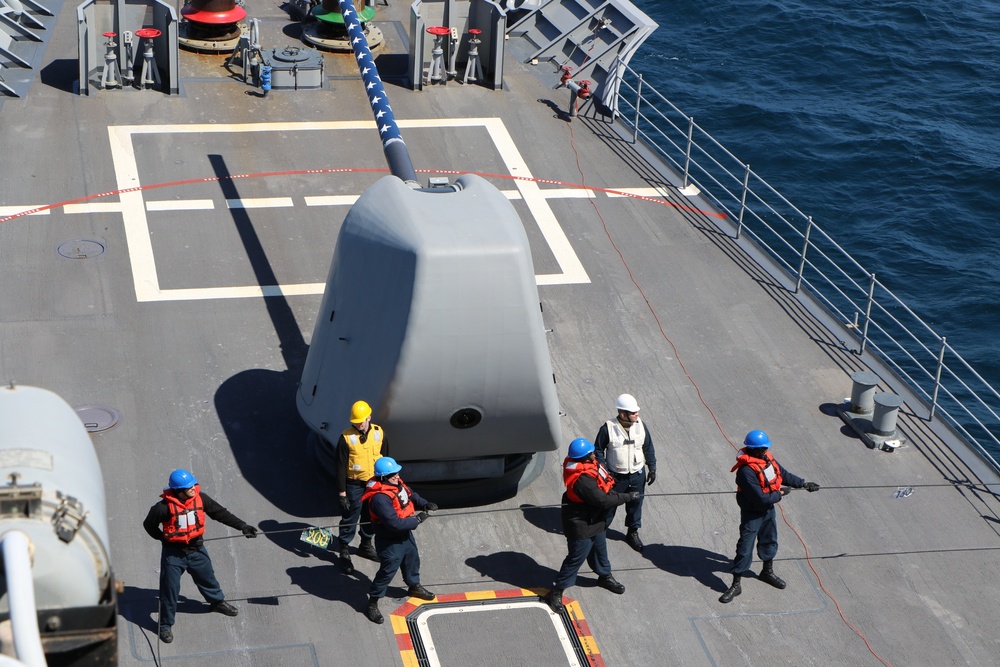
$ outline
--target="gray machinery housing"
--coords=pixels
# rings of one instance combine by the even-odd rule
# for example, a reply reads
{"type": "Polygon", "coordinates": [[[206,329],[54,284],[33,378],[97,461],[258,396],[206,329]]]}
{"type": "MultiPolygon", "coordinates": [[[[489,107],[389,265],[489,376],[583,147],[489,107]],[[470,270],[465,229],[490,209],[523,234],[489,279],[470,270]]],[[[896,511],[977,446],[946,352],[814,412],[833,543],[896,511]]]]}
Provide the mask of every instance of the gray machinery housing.
{"type": "Polygon", "coordinates": [[[392,175],[383,178],[364,192],[349,212],[340,232],[297,397],[299,413],[318,437],[319,463],[332,470],[335,443],[346,426],[353,402],[367,400],[374,410],[373,421],[386,428],[390,454],[403,464],[406,481],[448,481],[495,478],[523,485],[531,481],[522,477],[534,453],[555,450],[560,440],[558,404],[527,235],[514,208],[501,192],[480,177],[464,175],[452,186],[417,190],[392,175]]]}
{"type": "MultiPolygon", "coordinates": [[[[52,392],[35,387],[10,385],[0,388],[0,536],[10,531],[22,531],[34,548],[32,572],[35,599],[43,647],[50,664],[104,664],[117,663],[116,599],[108,551],[108,530],[103,479],[95,449],[79,416],[62,398],[52,392]],[[75,658],[63,656],[64,651],[75,658]]],[[[6,620],[11,612],[5,590],[0,595],[0,620],[6,620]]]]}

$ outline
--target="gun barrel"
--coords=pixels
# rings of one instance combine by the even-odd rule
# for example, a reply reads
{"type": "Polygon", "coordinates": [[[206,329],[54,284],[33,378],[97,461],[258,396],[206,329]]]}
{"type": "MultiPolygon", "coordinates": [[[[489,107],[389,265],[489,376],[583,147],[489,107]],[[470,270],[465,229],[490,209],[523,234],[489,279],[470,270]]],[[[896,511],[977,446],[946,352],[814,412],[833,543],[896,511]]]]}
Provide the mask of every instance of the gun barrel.
{"type": "Polygon", "coordinates": [[[398,127],[364,33],[363,25],[359,18],[352,0],[339,0],[339,7],[354,50],[357,62],[371,106],[390,172],[405,182],[417,182],[416,174],[409,154],[398,127]]]}

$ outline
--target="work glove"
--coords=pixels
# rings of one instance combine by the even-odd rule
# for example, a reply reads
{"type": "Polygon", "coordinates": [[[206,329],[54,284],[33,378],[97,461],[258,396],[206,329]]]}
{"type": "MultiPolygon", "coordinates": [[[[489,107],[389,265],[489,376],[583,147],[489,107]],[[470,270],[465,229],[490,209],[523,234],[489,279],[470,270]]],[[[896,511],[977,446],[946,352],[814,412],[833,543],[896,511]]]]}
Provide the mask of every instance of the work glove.
{"type": "Polygon", "coordinates": [[[628,493],[630,503],[632,501],[638,501],[641,496],[640,492],[636,491],[632,491],[628,493]]]}
{"type": "Polygon", "coordinates": [[[780,491],[782,496],[785,496],[789,494],[791,490],[791,487],[787,486],[781,486],[780,491]]]}
{"type": "Polygon", "coordinates": [[[440,507],[435,503],[431,502],[427,502],[424,507],[424,511],[425,510],[429,512],[433,511],[437,511],[440,507]]]}
{"type": "Polygon", "coordinates": [[[416,516],[418,522],[423,523],[429,516],[428,512],[426,511],[420,511],[416,516]]]}
{"type": "Polygon", "coordinates": [[[344,512],[348,512],[350,509],[350,499],[346,496],[339,496],[339,502],[341,507],[344,512]]]}
{"type": "Polygon", "coordinates": [[[656,469],[650,468],[647,473],[647,477],[646,484],[648,485],[652,485],[656,478],[656,469]]]}
{"type": "Polygon", "coordinates": [[[814,492],[820,490],[820,484],[813,482],[805,482],[804,488],[809,492],[814,492]]]}
{"type": "Polygon", "coordinates": [[[258,530],[256,527],[249,525],[245,525],[241,530],[242,533],[247,539],[256,538],[258,534],[258,530]]]}

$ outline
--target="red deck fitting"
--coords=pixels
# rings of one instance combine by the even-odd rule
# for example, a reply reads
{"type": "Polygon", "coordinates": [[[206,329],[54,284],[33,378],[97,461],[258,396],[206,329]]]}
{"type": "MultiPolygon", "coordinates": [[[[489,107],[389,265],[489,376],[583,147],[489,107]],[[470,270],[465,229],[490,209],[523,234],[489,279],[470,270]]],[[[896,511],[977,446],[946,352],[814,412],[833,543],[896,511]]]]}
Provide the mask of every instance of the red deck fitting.
{"type": "Polygon", "coordinates": [[[241,7],[235,6],[231,9],[226,11],[213,11],[195,10],[189,5],[181,11],[183,17],[189,21],[196,23],[209,24],[234,24],[246,17],[247,11],[241,7]]]}

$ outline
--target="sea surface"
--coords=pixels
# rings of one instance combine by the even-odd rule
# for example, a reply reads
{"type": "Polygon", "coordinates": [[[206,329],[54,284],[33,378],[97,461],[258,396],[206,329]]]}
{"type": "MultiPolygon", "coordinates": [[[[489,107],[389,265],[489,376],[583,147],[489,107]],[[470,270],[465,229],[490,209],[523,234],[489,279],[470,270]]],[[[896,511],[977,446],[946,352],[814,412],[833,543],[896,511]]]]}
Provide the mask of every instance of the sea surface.
{"type": "Polygon", "coordinates": [[[824,0],[819,2],[744,0],[634,0],[659,26],[630,63],[644,78],[832,236],[955,348],[994,388],[1000,388],[1000,6],[997,0],[971,0],[949,3],[926,0],[824,0]]]}

